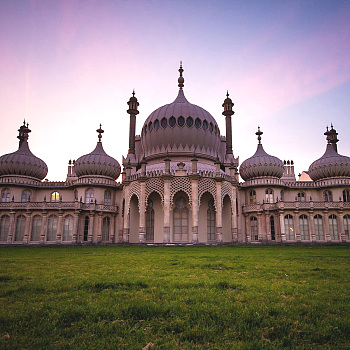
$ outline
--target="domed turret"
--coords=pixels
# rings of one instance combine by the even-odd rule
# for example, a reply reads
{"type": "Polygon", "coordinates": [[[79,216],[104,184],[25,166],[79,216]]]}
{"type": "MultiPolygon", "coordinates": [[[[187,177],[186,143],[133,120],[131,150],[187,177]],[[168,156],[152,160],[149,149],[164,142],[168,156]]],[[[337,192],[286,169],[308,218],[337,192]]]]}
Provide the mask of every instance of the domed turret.
{"type": "Polygon", "coordinates": [[[270,155],[265,152],[261,143],[261,135],[264,133],[260,131],[260,127],[258,127],[258,132],[255,133],[258,137],[258,146],[256,151],[254,155],[243,162],[240,167],[240,174],[243,180],[245,181],[260,177],[268,177],[281,178],[283,174],[284,170],[284,166],[282,161],[278,158],[270,155]]]}
{"type": "Polygon", "coordinates": [[[323,156],[312,163],[309,168],[309,175],[313,181],[323,180],[327,178],[342,177],[350,177],[350,157],[345,156],[338,154],[337,149],[337,143],[338,141],[337,136],[338,134],[331,124],[331,130],[328,130],[323,134],[327,136],[327,145],[326,150],[323,156]]]}
{"type": "Polygon", "coordinates": [[[111,157],[104,151],[101,140],[103,131],[100,124],[100,128],[96,130],[99,134],[98,136],[99,140],[97,143],[96,147],[92,152],[77,159],[75,163],[75,172],[78,177],[87,176],[103,176],[114,180],[118,178],[120,174],[121,169],[120,165],[118,161],[111,157]]]}
{"type": "Polygon", "coordinates": [[[180,76],[178,79],[179,92],[177,97],[174,102],[163,106],[154,111],[146,120],[143,126],[141,134],[141,142],[144,154],[149,158],[164,157],[166,153],[170,154],[182,155],[186,154],[190,156],[195,152],[199,156],[215,159],[221,144],[220,131],[215,119],[204,109],[188,102],[183,91],[184,83],[182,63],[179,70],[180,76]]]}
{"type": "Polygon", "coordinates": [[[25,121],[19,130],[19,136],[17,137],[19,140],[19,149],[15,152],[1,156],[0,159],[0,176],[16,175],[34,178],[38,180],[43,180],[47,174],[48,168],[45,162],[39,158],[32,154],[29,148],[28,141],[29,134],[31,131],[25,121]]]}

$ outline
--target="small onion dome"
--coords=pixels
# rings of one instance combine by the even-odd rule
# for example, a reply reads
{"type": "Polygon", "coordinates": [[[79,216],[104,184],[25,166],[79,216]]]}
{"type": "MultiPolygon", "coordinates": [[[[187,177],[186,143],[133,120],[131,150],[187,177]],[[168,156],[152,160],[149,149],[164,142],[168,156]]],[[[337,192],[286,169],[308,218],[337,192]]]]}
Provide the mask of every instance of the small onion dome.
{"type": "Polygon", "coordinates": [[[256,151],[254,155],[243,162],[240,167],[240,174],[243,180],[247,181],[248,180],[259,177],[270,177],[281,178],[283,174],[284,170],[284,166],[282,161],[278,158],[270,155],[265,152],[261,143],[261,135],[264,134],[260,131],[260,127],[258,127],[258,132],[257,132],[259,143],[256,151]]]}
{"type": "Polygon", "coordinates": [[[19,130],[19,149],[15,152],[1,156],[0,159],[0,176],[14,175],[18,175],[22,176],[31,177],[39,180],[43,180],[47,174],[48,168],[45,162],[39,158],[32,154],[29,148],[28,141],[28,135],[31,131],[25,123],[25,120],[24,123],[19,130]]]}
{"type": "Polygon", "coordinates": [[[96,130],[99,134],[98,136],[99,140],[97,143],[96,147],[92,152],[77,159],[75,163],[75,172],[78,177],[87,176],[102,176],[110,178],[114,180],[118,178],[120,174],[121,170],[120,165],[118,161],[111,157],[104,151],[101,140],[103,131],[100,124],[100,128],[96,130]]]}
{"type": "Polygon", "coordinates": [[[336,131],[332,128],[329,132],[328,127],[326,132],[328,143],[325,152],[323,156],[312,163],[309,168],[309,175],[313,181],[329,178],[338,177],[350,177],[350,157],[345,156],[338,154],[336,142],[337,144],[336,131]]]}

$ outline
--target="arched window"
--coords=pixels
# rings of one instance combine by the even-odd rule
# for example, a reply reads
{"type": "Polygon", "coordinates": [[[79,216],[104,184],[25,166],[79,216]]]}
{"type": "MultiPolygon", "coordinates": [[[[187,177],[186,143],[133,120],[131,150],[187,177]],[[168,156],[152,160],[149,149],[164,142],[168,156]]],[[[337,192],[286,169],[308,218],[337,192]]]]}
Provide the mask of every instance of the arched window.
{"type": "Polygon", "coordinates": [[[110,237],[110,218],[108,217],[104,217],[102,223],[102,241],[109,241],[110,237]]]}
{"type": "Polygon", "coordinates": [[[9,230],[10,218],[8,215],[5,215],[1,217],[0,222],[0,241],[5,242],[7,241],[7,238],[9,230]]]}
{"type": "Polygon", "coordinates": [[[88,239],[89,223],[89,217],[87,216],[85,216],[84,223],[84,229],[83,236],[84,234],[83,239],[85,241],[89,240],[88,239]]]}
{"type": "Polygon", "coordinates": [[[256,202],[256,192],[255,190],[251,190],[249,193],[249,204],[255,204],[256,202]]]}
{"type": "Polygon", "coordinates": [[[207,241],[210,242],[215,242],[216,238],[215,232],[216,224],[216,217],[213,199],[208,201],[207,218],[207,241]]]}
{"type": "Polygon", "coordinates": [[[271,215],[270,218],[270,222],[271,236],[271,240],[275,240],[276,239],[275,234],[275,227],[274,216],[271,215]]]}
{"type": "Polygon", "coordinates": [[[47,241],[56,241],[57,228],[57,224],[58,220],[57,221],[57,216],[53,215],[51,215],[48,217],[47,236],[47,241]]]}
{"type": "Polygon", "coordinates": [[[295,240],[295,235],[294,230],[293,219],[292,215],[289,214],[284,217],[285,225],[286,240],[295,240]]]}
{"type": "Polygon", "coordinates": [[[30,201],[31,192],[28,190],[24,190],[22,191],[21,202],[26,202],[30,201]]]}
{"type": "Polygon", "coordinates": [[[266,189],[265,194],[265,202],[268,203],[273,203],[274,199],[273,198],[273,190],[271,189],[266,189]]]}
{"type": "Polygon", "coordinates": [[[60,200],[60,196],[59,192],[55,191],[56,192],[52,192],[51,197],[51,202],[58,202],[60,200]]]}
{"type": "Polygon", "coordinates": [[[342,195],[343,193],[343,201],[346,202],[350,202],[350,190],[348,189],[344,190],[343,189],[342,195]]]}
{"type": "Polygon", "coordinates": [[[26,219],[27,218],[23,215],[19,215],[16,220],[15,240],[16,241],[23,241],[25,229],[26,219]]]}
{"type": "Polygon", "coordinates": [[[85,203],[94,203],[94,190],[90,188],[88,189],[86,189],[85,194],[85,203]]]}
{"type": "Polygon", "coordinates": [[[36,215],[33,217],[32,224],[31,237],[31,241],[38,241],[40,240],[40,236],[42,223],[42,218],[40,215],[36,215]]]}
{"type": "Polygon", "coordinates": [[[304,192],[299,192],[297,196],[298,201],[301,202],[305,202],[306,197],[304,192]]]}
{"type": "Polygon", "coordinates": [[[333,200],[333,198],[332,191],[328,190],[324,192],[324,198],[325,202],[332,202],[333,200]]]}
{"type": "Polygon", "coordinates": [[[350,239],[350,215],[346,214],[348,215],[345,215],[343,219],[344,221],[344,227],[345,235],[345,239],[348,240],[350,239]]]}
{"type": "Polygon", "coordinates": [[[324,240],[324,236],[323,223],[322,216],[318,214],[314,216],[315,235],[315,239],[318,240],[324,240]]]}
{"type": "Polygon", "coordinates": [[[283,201],[284,199],[284,190],[281,190],[280,193],[280,200],[283,201]]]}
{"type": "Polygon", "coordinates": [[[111,191],[107,190],[104,193],[104,205],[111,205],[111,191]]]}
{"type": "Polygon", "coordinates": [[[188,240],[188,210],[186,206],[186,201],[183,197],[179,197],[175,202],[175,208],[173,214],[174,237],[174,241],[177,242],[187,242],[188,240]]]}
{"type": "Polygon", "coordinates": [[[333,214],[329,216],[329,228],[330,232],[331,240],[339,240],[338,226],[337,223],[337,216],[333,214]]]}
{"type": "Polygon", "coordinates": [[[11,193],[9,189],[7,188],[6,188],[2,190],[1,195],[1,201],[4,202],[10,202],[10,197],[11,193]]]}
{"type": "Polygon", "coordinates": [[[299,217],[299,221],[300,235],[301,240],[310,240],[310,235],[309,230],[308,219],[306,215],[304,214],[299,217]]]}
{"type": "Polygon", "coordinates": [[[64,217],[63,234],[63,241],[72,241],[73,231],[73,217],[72,215],[68,215],[64,217]]]}
{"type": "Polygon", "coordinates": [[[258,233],[258,225],[257,218],[253,216],[253,217],[250,218],[250,225],[251,241],[257,241],[259,240],[258,233]]]}
{"type": "Polygon", "coordinates": [[[145,239],[149,242],[154,241],[154,215],[153,202],[152,200],[148,200],[148,203],[146,211],[146,235],[145,239]]]}

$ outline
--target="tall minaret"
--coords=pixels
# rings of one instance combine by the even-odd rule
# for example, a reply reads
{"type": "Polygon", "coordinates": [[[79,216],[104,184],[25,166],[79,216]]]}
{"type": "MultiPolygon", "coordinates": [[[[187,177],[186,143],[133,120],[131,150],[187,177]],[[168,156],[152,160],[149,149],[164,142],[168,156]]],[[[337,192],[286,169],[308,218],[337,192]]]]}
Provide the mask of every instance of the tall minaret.
{"type": "Polygon", "coordinates": [[[227,90],[226,100],[225,98],[223,105],[222,105],[224,108],[224,112],[221,113],[225,116],[226,126],[226,155],[234,153],[232,151],[232,135],[231,116],[235,113],[232,109],[234,105],[232,101],[229,97],[229,94],[227,90]]]}
{"type": "Polygon", "coordinates": [[[131,154],[135,154],[135,139],[136,119],[136,115],[139,113],[138,108],[139,104],[136,97],[135,96],[135,91],[133,91],[132,96],[128,102],[127,103],[129,106],[129,110],[128,108],[127,112],[130,116],[129,138],[129,149],[128,153],[131,154]]]}

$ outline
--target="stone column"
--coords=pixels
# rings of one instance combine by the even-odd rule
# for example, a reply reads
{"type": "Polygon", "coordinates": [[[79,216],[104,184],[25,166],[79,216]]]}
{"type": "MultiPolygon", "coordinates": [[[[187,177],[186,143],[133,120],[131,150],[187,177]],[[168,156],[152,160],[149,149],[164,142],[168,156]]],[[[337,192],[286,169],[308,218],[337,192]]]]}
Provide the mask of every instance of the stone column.
{"type": "Polygon", "coordinates": [[[258,240],[259,242],[263,241],[263,224],[262,222],[263,216],[261,212],[259,212],[257,213],[258,229],[258,240]]]}
{"type": "Polygon", "coordinates": [[[129,189],[127,185],[125,188],[124,195],[125,200],[124,215],[123,230],[122,243],[127,243],[129,242],[130,222],[130,201],[128,197],[129,197],[129,189]]]}
{"type": "Polygon", "coordinates": [[[298,210],[297,212],[296,210],[293,215],[294,230],[295,235],[295,239],[297,242],[301,242],[300,231],[299,214],[298,210]]]}
{"type": "Polygon", "coordinates": [[[13,210],[11,210],[10,213],[10,224],[9,231],[7,235],[7,243],[11,243],[14,241],[16,226],[16,212],[13,210]]]}
{"type": "Polygon", "coordinates": [[[246,240],[244,240],[248,243],[252,242],[251,241],[251,237],[250,226],[249,224],[250,222],[249,220],[249,216],[245,214],[245,224],[246,240]]]}
{"type": "Polygon", "coordinates": [[[165,178],[164,181],[164,204],[163,209],[164,213],[163,238],[163,243],[169,243],[170,241],[170,182],[170,178],[165,178]]]}
{"type": "Polygon", "coordinates": [[[270,215],[269,211],[268,213],[267,211],[265,214],[265,220],[266,236],[266,240],[268,241],[272,241],[271,234],[270,216],[270,215]]]}
{"type": "MultiPolygon", "coordinates": [[[[102,241],[102,222],[103,214],[104,213],[100,212],[98,214],[98,219],[97,232],[97,236],[96,241],[97,243],[101,243],[102,241]]],[[[110,226],[110,230],[109,234],[111,235],[111,228],[110,226]]]]}
{"type": "Polygon", "coordinates": [[[116,214],[114,214],[111,219],[111,233],[109,242],[111,243],[115,243],[117,235],[117,231],[116,228],[117,224],[116,219],[116,214]]]}
{"type": "Polygon", "coordinates": [[[140,200],[140,209],[139,232],[139,236],[138,243],[145,243],[146,233],[146,210],[145,195],[145,191],[146,185],[145,181],[141,181],[140,186],[140,193],[141,191],[140,200]]]}
{"type": "Polygon", "coordinates": [[[47,212],[43,212],[42,225],[40,235],[40,243],[43,244],[46,242],[47,232],[48,219],[47,216],[48,213],[47,212]]]}
{"type": "Polygon", "coordinates": [[[92,240],[94,228],[94,218],[95,214],[92,212],[90,212],[89,215],[89,221],[88,234],[88,238],[87,242],[92,243],[92,240]]]}
{"type": "Polygon", "coordinates": [[[286,237],[285,228],[283,211],[280,211],[279,214],[280,223],[281,237],[281,242],[285,242],[286,241],[286,237]]]}
{"type": "Polygon", "coordinates": [[[73,228],[72,237],[72,241],[75,243],[79,242],[78,241],[78,236],[79,218],[79,211],[75,211],[74,214],[73,228]]]}
{"type": "Polygon", "coordinates": [[[237,202],[236,204],[237,198],[237,192],[236,187],[232,185],[232,183],[231,182],[232,195],[231,212],[232,210],[231,217],[232,221],[231,222],[232,242],[238,242],[238,227],[237,208],[237,202]]]}
{"type": "Polygon", "coordinates": [[[343,220],[344,215],[343,213],[339,213],[338,219],[339,218],[338,222],[339,226],[339,238],[341,242],[346,242],[345,232],[344,225],[344,218],[343,220]]]}
{"type": "Polygon", "coordinates": [[[329,224],[329,216],[328,218],[329,213],[327,209],[325,212],[324,210],[324,230],[325,240],[326,242],[330,242],[331,240],[329,224]]]}
{"type": "Polygon", "coordinates": [[[217,197],[216,204],[216,239],[217,243],[221,243],[223,242],[222,235],[222,209],[221,190],[222,184],[220,180],[216,182],[217,197]]]}
{"type": "Polygon", "coordinates": [[[23,240],[23,243],[26,244],[30,241],[31,230],[32,226],[32,219],[31,212],[27,212],[26,215],[27,213],[25,228],[23,240]]]}
{"type": "Polygon", "coordinates": [[[309,211],[308,217],[309,221],[309,227],[310,237],[310,241],[312,242],[316,241],[315,230],[314,220],[313,215],[314,214],[313,211],[309,211]]]}
{"type": "Polygon", "coordinates": [[[63,224],[63,212],[59,212],[58,219],[57,228],[56,243],[61,243],[62,241],[63,224]]]}
{"type": "Polygon", "coordinates": [[[192,178],[191,184],[192,188],[192,243],[195,244],[199,243],[198,234],[198,213],[199,209],[198,196],[198,178],[192,178]]]}

